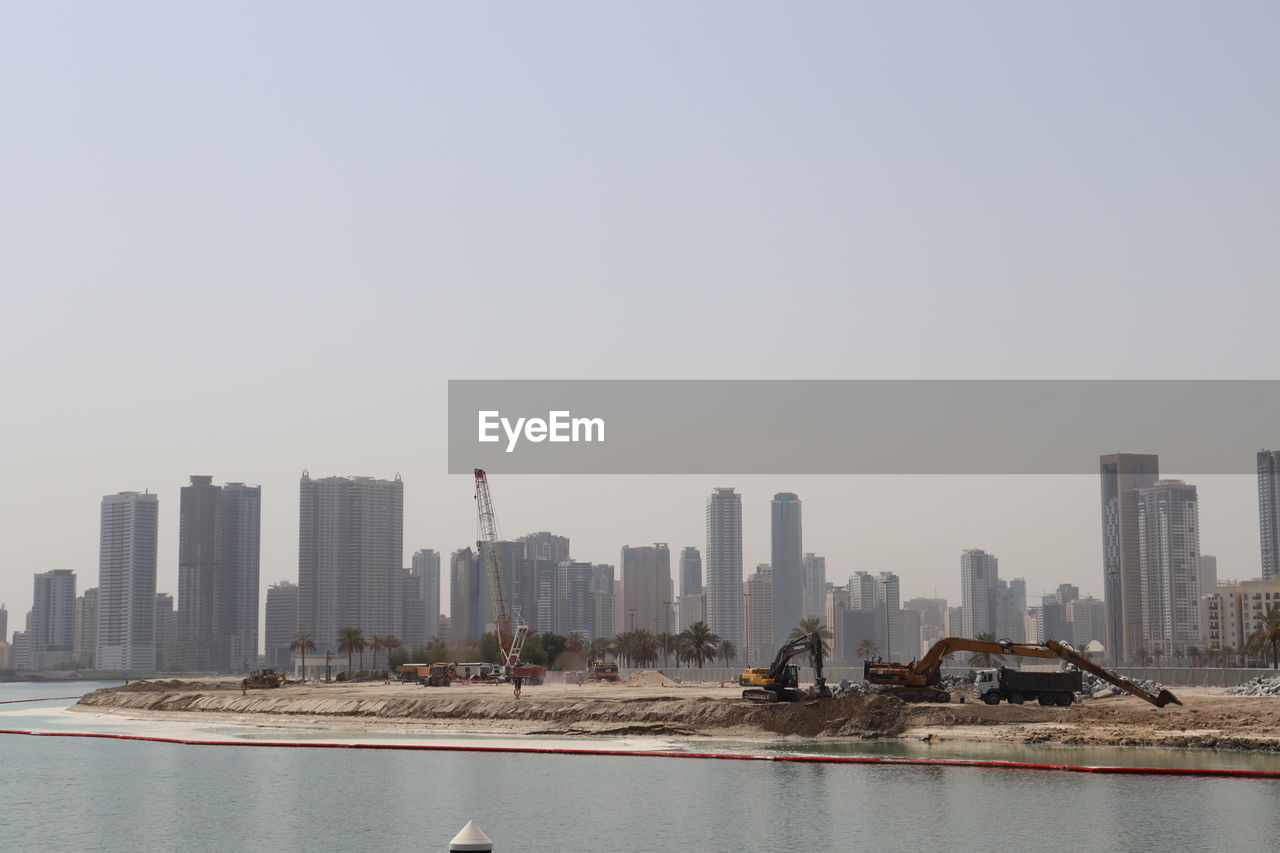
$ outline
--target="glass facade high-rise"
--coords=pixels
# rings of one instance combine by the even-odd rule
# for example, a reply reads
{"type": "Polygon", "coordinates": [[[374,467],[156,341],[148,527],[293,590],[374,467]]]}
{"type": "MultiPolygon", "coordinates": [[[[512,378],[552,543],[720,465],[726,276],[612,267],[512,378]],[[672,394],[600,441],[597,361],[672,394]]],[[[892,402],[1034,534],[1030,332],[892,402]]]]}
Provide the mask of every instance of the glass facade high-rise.
{"type": "Polygon", "coordinates": [[[1105,603],[1107,610],[1107,639],[1105,643],[1107,659],[1114,664],[1136,660],[1143,643],[1142,614],[1143,591],[1139,546],[1137,490],[1151,486],[1159,479],[1158,456],[1146,454],[1110,454],[1100,458],[1105,603]]]}
{"type": "Polygon", "coordinates": [[[679,567],[680,596],[701,594],[703,590],[702,557],[697,547],[691,546],[686,546],[681,551],[679,567]]]}
{"type": "Polygon", "coordinates": [[[1177,480],[1162,480],[1149,487],[1137,490],[1139,548],[1142,585],[1142,635],[1144,648],[1171,656],[1176,649],[1202,642],[1200,619],[1199,536],[1198,500],[1196,487],[1177,480]]]}
{"type": "Polygon", "coordinates": [[[801,502],[794,493],[777,493],[771,503],[771,546],[773,644],[776,649],[786,643],[792,630],[798,626],[804,616],[804,588],[801,502]]]}
{"type": "Polygon", "coordinates": [[[716,488],[708,499],[706,509],[707,542],[706,547],[706,600],[707,622],[712,632],[742,649],[742,593],[743,573],[741,496],[732,488],[716,488]]]}
{"type": "Polygon", "coordinates": [[[1280,576],[1280,451],[1261,450],[1257,455],[1257,470],[1261,565],[1262,579],[1280,576]]]}
{"type": "Polygon", "coordinates": [[[34,575],[33,604],[28,631],[33,669],[52,669],[71,661],[74,651],[75,629],[76,580],[72,570],[54,570],[34,575]]]}
{"type": "Polygon", "coordinates": [[[998,579],[998,561],[995,556],[979,549],[967,549],[961,555],[961,590],[963,613],[963,637],[976,638],[983,633],[996,633],[998,629],[997,622],[996,583],[998,579]]]}

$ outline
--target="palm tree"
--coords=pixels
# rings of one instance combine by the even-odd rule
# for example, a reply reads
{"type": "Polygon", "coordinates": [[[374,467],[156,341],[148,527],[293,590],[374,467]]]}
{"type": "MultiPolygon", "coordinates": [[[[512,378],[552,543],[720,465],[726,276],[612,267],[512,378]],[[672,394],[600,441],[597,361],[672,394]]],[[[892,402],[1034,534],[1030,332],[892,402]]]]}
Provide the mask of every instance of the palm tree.
{"type": "Polygon", "coordinates": [[[719,636],[713,633],[707,624],[700,619],[679,635],[683,657],[688,661],[695,661],[700,669],[706,660],[714,657],[721,641],[719,636]]]}
{"type": "Polygon", "coordinates": [[[722,640],[718,649],[718,658],[727,666],[731,664],[736,658],[737,654],[737,650],[733,643],[727,640],[722,640]]]}
{"type": "Polygon", "coordinates": [[[566,639],[565,652],[575,652],[583,650],[587,645],[585,637],[581,632],[570,632],[566,639]]]}
{"type": "MultiPolygon", "coordinates": [[[[823,658],[830,659],[830,641],[834,637],[829,628],[821,624],[821,620],[817,617],[805,617],[800,624],[792,629],[788,639],[801,639],[817,631],[821,641],[823,658]]],[[[811,665],[815,665],[816,661],[811,660],[811,665]]]]}
{"type": "MultiPolygon", "coordinates": [[[[970,655],[968,662],[969,666],[973,668],[992,668],[1001,665],[1003,661],[1002,657],[988,652],[976,652],[970,655]]],[[[977,634],[976,640],[983,642],[988,642],[993,643],[998,642],[994,633],[987,632],[977,634]]]]}
{"type": "Polygon", "coordinates": [[[1274,604],[1269,604],[1262,618],[1262,626],[1249,637],[1250,650],[1261,657],[1265,665],[1266,650],[1270,650],[1274,669],[1280,668],[1280,605],[1274,604]]]}
{"type": "Polygon", "coordinates": [[[856,650],[856,655],[865,660],[869,660],[878,656],[879,654],[878,646],[872,641],[868,639],[862,639],[856,650]]]}
{"type": "Polygon", "coordinates": [[[588,656],[594,660],[601,660],[609,653],[614,641],[613,638],[597,638],[592,640],[588,647],[588,656]]]}
{"type": "Polygon", "coordinates": [[[308,632],[298,632],[289,646],[290,652],[301,652],[301,657],[302,681],[306,682],[306,672],[305,655],[307,651],[316,651],[316,645],[308,632]]]}
{"type": "Polygon", "coordinates": [[[390,668],[390,656],[395,650],[400,649],[403,645],[401,640],[393,635],[388,635],[383,638],[383,648],[387,651],[388,661],[388,668],[390,668]]]}
{"type": "Polygon", "coordinates": [[[338,649],[340,653],[344,652],[348,654],[348,678],[350,680],[353,654],[358,651],[362,654],[365,646],[363,631],[357,627],[350,626],[339,629],[338,635],[338,649]]]}

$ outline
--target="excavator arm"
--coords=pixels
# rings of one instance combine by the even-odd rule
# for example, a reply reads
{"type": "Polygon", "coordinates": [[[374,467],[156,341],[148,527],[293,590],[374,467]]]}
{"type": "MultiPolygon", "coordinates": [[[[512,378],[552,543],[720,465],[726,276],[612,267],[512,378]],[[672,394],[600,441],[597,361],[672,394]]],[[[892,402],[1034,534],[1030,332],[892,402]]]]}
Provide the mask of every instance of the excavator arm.
{"type": "Polygon", "coordinates": [[[832,695],[823,676],[823,638],[816,631],[802,637],[790,640],[779,649],[769,670],[765,686],[744,691],[743,698],[760,702],[797,701],[808,696],[807,692],[801,691],[795,683],[794,672],[788,678],[788,670],[791,660],[805,653],[811,657],[815,671],[814,695],[825,697],[832,695]]]}
{"type": "Polygon", "coordinates": [[[968,652],[1007,656],[1061,659],[1161,708],[1168,704],[1183,704],[1169,691],[1163,689],[1156,695],[1098,665],[1065,643],[1049,640],[1043,643],[1025,643],[1003,640],[994,642],[955,637],[949,637],[936,642],[919,661],[906,664],[868,661],[864,662],[864,676],[869,683],[889,686],[889,692],[907,700],[948,701],[949,697],[939,686],[941,682],[941,666],[946,657],[955,652],[968,652]]]}

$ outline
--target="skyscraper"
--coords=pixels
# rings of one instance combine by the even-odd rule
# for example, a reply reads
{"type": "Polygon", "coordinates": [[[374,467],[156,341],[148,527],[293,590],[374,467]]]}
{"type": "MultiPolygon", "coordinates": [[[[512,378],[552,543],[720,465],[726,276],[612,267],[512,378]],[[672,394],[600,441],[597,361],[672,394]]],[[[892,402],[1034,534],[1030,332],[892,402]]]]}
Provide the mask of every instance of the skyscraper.
{"type": "Polygon", "coordinates": [[[811,553],[806,553],[803,558],[803,617],[819,617],[825,624],[826,608],[826,564],[825,557],[811,553]]]}
{"type": "Polygon", "coordinates": [[[685,546],[681,552],[679,565],[680,591],[681,596],[701,594],[703,592],[702,561],[701,553],[695,546],[685,546]]]}
{"type": "Polygon", "coordinates": [[[400,634],[403,539],[403,484],[399,476],[390,481],[365,477],[312,479],[305,471],[300,482],[299,594],[299,629],[310,634],[320,654],[337,648],[337,633],[344,627],[359,627],[366,637],[400,634]]]}
{"type": "Polygon", "coordinates": [[[411,568],[413,577],[417,585],[417,592],[421,599],[424,616],[424,622],[421,628],[424,643],[439,634],[439,618],[441,611],[441,555],[433,549],[421,549],[413,555],[411,568]]]}
{"type": "Polygon", "coordinates": [[[894,572],[880,572],[875,580],[876,609],[885,615],[887,623],[887,647],[884,653],[887,660],[911,660],[917,656],[919,621],[913,621],[916,635],[913,639],[907,636],[900,604],[900,579],[894,572]]]}
{"type": "Polygon", "coordinates": [[[1196,487],[1177,480],[1162,480],[1137,492],[1139,553],[1142,584],[1142,638],[1145,649],[1172,654],[1174,649],[1201,642],[1200,605],[1198,499],[1196,487]]]}
{"type": "Polygon", "coordinates": [[[8,612],[3,603],[0,603],[0,642],[7,642],[8,632],[8,612]]]}
{"type": "Polygon", "coordinates": [[[281,581],[271,586],[267,592],[265,607],[265,646],[267,665],[283,672],[291,671],[292,652],[289,648],[298,631],[298,586],[288,581],[281,581]]]}
{"type": "Polygon", "coordinates": [[[1280,575],[1280,451],[1261,450],[1257,454],[1257,467],[1260,527],[1261,565],[1263,580],[1280,575]]]}
{"type": "Polygon", "coordinates": [[[776,651],[773,645],[772,569],[768,564],[759,564],[753,574],[749,575],[744,584],[744,595],[746,599],[746,615],[744,637],[744,649],[747,665],[766,665],[771,662],[776,651]]]}
{"type": "Polygon", "coordinates": [[[99,605],[95,666],[100,671],[149,671],[155,668],[155,594],[157,563],[158,501],[156,494],[123,492],[102,498],[100,520],[99,605]]]}
{"type": "Polygon", "coordinates": [[[794,493],[777,493],[771,503],[772,559],[770,564],[772,569],[773,647],[779,647],[786,643],[792,630],[799,625],[804,615],[804,584],[802,556],[802,529],[801,502],[794,493]]]}
{"type": "Polygon", "coordinates": [[[98,599],[99,589],[95,587],[86,590],[76,600],[76,617],[73,657],[83,668],[96,669],[95,660],[97,633],[98,599]]]}
{"type": "Polygon", "coordinates": [[[741,596],[743,577],[741,496],[732,488],[716,488],[708,500],[706,509],[707,543],[706,563],[707,569],[706,608],[709,628],[723,640],[727,640],[740,648],[742,644],[742,603],[741,596]]]}
{"type": "Polygon", "coordinates": [[[30,651],[33,669],[52,669],[71,661],[74,649],[75,625],[76,579],[72,570],[54,570],[36,574],[34,578],[32,615],[28,629],[31,647],[30,651]]]}
{"type": "Polygon", "coordinates": [[[571,559],[570,538],[543,531],[529,534],[519,539],[524,543],[525,558],[548,560],[555,564],[571,559]]]}
{"type": "Polygon", "coordinates": [[[997,633],[995,593],[998,576],[998,562],[995,556],[979,549],[967,549],[961,555],[961,584],[964,636],[968,638],[976,638],[980,633],[997,633]]]}
{"type": "Polygon", "coordinates": [[[624,626],[625,631],[643,630],[656,635],[669,633],[674,622],[670,610],[673,601],[669,549],[666,543],[656,543],[652,546],[634,547],[624,546],[621,553],[624,626]]]}
{"type": "Polygon", "coordinates": [[[1100,457],[1102,523],[1104,560],[1104,581],[1108,636],[1105,643],[1108,660],[1117,663],[1134,660],[1142,644],[1142,581],[1139,551],[1137,489],[1153,486],[1159,475],[1158,456],[1145,454],[1111,454],[1100,457]]]}
{"type": "Polygon", "coordinates": [[[156,659],[155,670],[163,672],[175,670],[175,646],[178,633],[176,625],[176,617],[172,595],[165,593],[157,593],[154,600],[155,614],[156,659]]]}
{"type": "Polygon", "coordinates": [[[237,483],[215,486],[210,475],[193,475],[180,494],[178,623],[180,669],[200,671],[240,671],[251,668],[258,652],[260,517],[261,511],[260,488],[237,483]]]}
{"type": "Polygon", "coordinates": [[[480,566],[476,553],[469,547],[452,552],[450,564],[450,641],[457,643],[479,639],[483,631],[480,566]]]}

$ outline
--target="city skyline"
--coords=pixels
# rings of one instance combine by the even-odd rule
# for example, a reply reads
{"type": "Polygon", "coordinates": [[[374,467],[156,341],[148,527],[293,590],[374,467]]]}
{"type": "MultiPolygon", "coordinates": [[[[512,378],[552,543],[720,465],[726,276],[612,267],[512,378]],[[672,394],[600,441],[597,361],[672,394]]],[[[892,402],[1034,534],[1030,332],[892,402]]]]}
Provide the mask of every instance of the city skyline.
{"type": "MultiPolygon", "coordinates": [[[[963,597],[947,590],[948,583],[933,584],[926,587],[924,581],[906,570],[897,573],[904,578],[904,585],[911,595],[932,594],[936,591],[948,600],[959,601],[963,597]]],[[[1102,597],[1100,586],[1096,579],[1091,579],[1091,572],[1087,570],[1079,573],[1056,575],[1049,579],[1057,582],[1066,579],[1079,583],[1091,595],[1102,597]]],[[[1052,583],[1036,590],[1034,586],[1030,587],[1027,597],[1033,600],[1052,589],[1052,583]]],[[[847,576],[841,568],[837,568],[830,576],[831,581],[840,585],[847,576]]],[[[296,577],[291,578],[287,576],[271,578],[265,575],[262,579],[262,587],[282,580],[296,581],[296,577]]],[[[1227,571],[1226,577],[1244,579],[1257,576],[1257,573],[1227,571]]],[[[448,600],[449,592],[448,581],[442,577],[441,590],[444,600],[448,600]]],[[[84,579],[82,585],[87,586],[93,579],[88,573],[79,572],[80,577],[84,579]]],[[[750,528],[744,525],[744,540],[750,537],[750,528]]],[[[544,532],[529,536],[549,536],[544,532]]],[[[175,596],[177,603],[181,605],[181,597],[175,596]]],[[[265,614],[260,612],[260,620],[265,619],[265,614]]],[[[744,572],[744,580],[749,577],[749,573],[744,572]]],[[[441,613],[448,613],[447,609],[441,608],[441,613]]],[[[12,629],[17,631],[18,625],[12,629]]],[[[262,650],[261,643],[258,651],[262,650]]]]}

